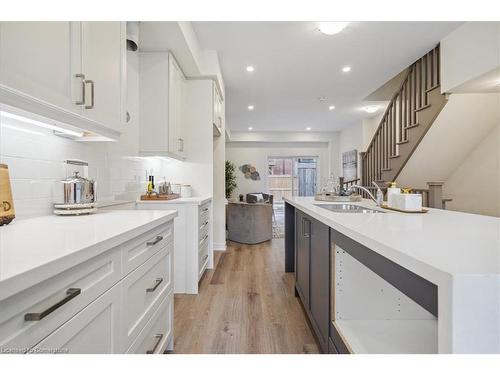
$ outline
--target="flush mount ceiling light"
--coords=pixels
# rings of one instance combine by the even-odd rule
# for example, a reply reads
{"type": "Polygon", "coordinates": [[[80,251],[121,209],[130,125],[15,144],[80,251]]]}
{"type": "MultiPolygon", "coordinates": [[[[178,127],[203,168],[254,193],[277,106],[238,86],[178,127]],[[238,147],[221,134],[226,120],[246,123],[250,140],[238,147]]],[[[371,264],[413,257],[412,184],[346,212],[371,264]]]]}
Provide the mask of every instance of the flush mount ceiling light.
{"type": "Polygon", "coordinates": [[[253,130],[253,127],[248,127],[248,130],[251,131],[253,130]]]}
{"type": "Polygon", "coordinates": [[[327,108],[331,111],[335,109],[335,106],[333,105],[331,105],[327,108]]]}
{"type": "Polygon", "coordinates": [[[334,35],[340,32],[344,29],[346,28],[349,23],[350,22],[319,22],[318,25],[318,30],[324,34],[329,35],[334,35]]]}
{"type": "Polygon", "coordinates": [[[254,72],[255,68],[252,66],[250,65],[246,67],[246,71],[249,72],[254,72]]]}
{"type": "Polygon", "coordinates": [[[347,73],[351,71],[351,67],[349,66],[345,66],[342,68],[342,72],[347,73]]]}
{"type": "Polygon", "coordinates": [[[371,106],[367,106],[363,107],[363,110],[368,113],[371,114],[372,114],[378,111],[379,110],[379,106],[375,105],[369,105],[371,106]]]}
{"type": "Polygon", "coordinates": [[[249,109],[250,111],[254,110],[254,105],[248,105],[247,109],[248,107],[248,111],[249,109]]]}

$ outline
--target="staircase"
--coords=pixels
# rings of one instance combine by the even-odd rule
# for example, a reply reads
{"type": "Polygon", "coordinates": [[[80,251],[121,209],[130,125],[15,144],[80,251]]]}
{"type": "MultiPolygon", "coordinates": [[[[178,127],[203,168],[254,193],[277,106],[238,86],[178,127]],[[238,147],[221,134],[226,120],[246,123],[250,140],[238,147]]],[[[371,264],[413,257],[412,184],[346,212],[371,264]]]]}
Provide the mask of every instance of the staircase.
{"type": "Polygon", "coordinates": [[[391,100],[385,112],[370,144],[365,152],[361,153],[361,178],[363,187],[372,185],[372,181],[394,181],[399,174],[426,133],[446,103],[445,95],[440,93],[440,53],[439,45],[408,67],[407,74],[400,87],[391,100]]]}

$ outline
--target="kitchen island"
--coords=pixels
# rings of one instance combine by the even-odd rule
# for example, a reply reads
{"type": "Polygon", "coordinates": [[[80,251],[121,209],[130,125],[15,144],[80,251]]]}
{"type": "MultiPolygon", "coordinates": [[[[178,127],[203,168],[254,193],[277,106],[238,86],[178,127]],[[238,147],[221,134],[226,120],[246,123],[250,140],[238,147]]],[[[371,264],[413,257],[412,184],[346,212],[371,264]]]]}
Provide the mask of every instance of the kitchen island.
{"type": "Polygon", "coordinates": [[[296,273],[296,290],[309,316],[324,351],[364,353],[500,353],[500,222],[499,218],[450,211],[431,209],[425,214],[408,214],[380,209],[367,199],[355,204],[382,212],[370,213],[333,212],[320,206],[334,203],[316,201],[308,197],[286,198],[285,225],[286,269],[296,273]]]}

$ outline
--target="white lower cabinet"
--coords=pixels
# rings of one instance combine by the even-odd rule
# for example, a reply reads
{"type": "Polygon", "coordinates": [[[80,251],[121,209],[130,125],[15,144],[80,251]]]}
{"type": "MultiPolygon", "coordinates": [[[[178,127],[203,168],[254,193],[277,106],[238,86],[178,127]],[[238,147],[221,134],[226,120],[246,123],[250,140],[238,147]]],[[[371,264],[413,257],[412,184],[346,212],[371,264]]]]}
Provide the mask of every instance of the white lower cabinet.
{"type": "Polygon", "coordinates": [[[105,353],[146,352],[159,353],[164,351],[168,344],[172,345],[173,328],[173,268],[174,242],[173,219],[166,223],[152,227],[131,239],[38,284],[0,302],[0,353],[105,353]]]}
{"type": "Polygon", "coordinates": [[[120,328],[121,295],[120,285],[116,285],[101,296],[29,351],[31,353],[66,353],[81,354],[104,353],[120,353],[120,342],[119,338],[120,328]]]}
{"type": "Polygon", "coordinates": [[[173,294],[171,291],[162,301],[152,317],[127,351],[127,353],[150,354],[162,353],[166,350],[173,350],[173,294]]]}

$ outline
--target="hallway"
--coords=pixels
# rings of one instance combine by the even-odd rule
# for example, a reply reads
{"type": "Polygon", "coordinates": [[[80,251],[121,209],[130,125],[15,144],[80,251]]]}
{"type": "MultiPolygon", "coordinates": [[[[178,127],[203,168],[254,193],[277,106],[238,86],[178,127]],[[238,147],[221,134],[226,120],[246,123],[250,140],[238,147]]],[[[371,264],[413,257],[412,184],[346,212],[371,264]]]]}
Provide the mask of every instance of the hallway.
{"type": "Polygon", "coordinates": [[[230,242],[226,252],[216,252],[214,270],[208,270],[200,283],[200,291],[198,295],[175,295],[175,317],[174,346],[176,354],[196,353],[318,353],[318,349],[298,299],[294,295],[292,273],[284,273],[284,248],[282,239],[276,239],[257,245],[246,245],[230,242]]]}

